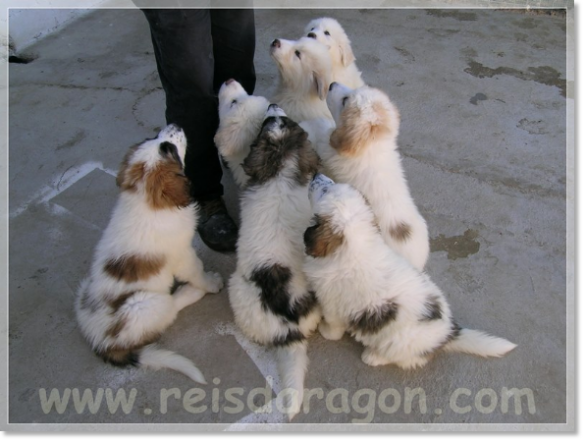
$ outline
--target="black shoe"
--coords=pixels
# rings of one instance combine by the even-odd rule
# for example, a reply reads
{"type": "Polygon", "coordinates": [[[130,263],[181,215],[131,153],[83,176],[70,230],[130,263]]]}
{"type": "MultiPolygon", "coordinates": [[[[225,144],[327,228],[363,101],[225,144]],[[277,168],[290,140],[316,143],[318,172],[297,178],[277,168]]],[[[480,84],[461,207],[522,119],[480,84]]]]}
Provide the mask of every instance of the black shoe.
{"type": "Polygon", "coordinates": [[[236,250],[236,245],[238,234],[238,228],[228,213],[222,197],[216,199],[205,201],[198,201],[199,211],[198,232],[203,242],[211,249],[220,252],[232,252],[236,250]]]}

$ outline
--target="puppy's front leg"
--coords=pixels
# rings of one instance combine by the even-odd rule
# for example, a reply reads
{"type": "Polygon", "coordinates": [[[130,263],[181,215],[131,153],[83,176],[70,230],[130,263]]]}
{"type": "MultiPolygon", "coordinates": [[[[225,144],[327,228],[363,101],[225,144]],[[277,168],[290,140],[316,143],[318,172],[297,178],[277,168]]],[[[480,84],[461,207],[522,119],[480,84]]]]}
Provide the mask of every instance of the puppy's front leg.
{"type": "Polygon", "coordinates": [[[205,295],[204,291],[198,288],[193,287],[189,285],[182,285],[172,296],[175,306],[177,313],[189,305],[193,304],[199,300],[205,295]]]}
{"type": "Polygon", "coordinates": [[[332,321],[329,317],[320,322],[318,328],[320,333],[325,339],[330,340],[338,340],[342,338],[345,332],[345,325],[340,321],[332,321]]]}
{"type": "Polygon", "coordinates": [[[205,272],[204,269],[203,264],[192,247],[190,247],[184,253],[180,262],[179,267],[176,271],[176,275],[177,279],[188,282],[190,284],[194,287],[202,289],[206,293],[218,293],[223,287],[223,281],[219,273],[211,272],[205,272]]]}

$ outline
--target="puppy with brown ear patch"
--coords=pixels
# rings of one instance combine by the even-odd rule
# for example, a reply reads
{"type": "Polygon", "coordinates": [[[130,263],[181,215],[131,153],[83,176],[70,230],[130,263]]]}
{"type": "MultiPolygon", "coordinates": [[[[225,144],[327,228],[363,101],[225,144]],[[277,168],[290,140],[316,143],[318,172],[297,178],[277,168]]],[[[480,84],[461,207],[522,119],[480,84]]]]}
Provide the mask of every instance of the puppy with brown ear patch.
{"type": "Polygon", "coordinates": [[[285,406],[291,419],[299,412],[302,401],[305,372],[308,364],[307,353],[307,338],[318,325],[320,314],[314,293],[310,291],[303,272],[304,248],[302,236],[310,221],[311,211],[307,193],[310,179],[316,173],[319,160],[307,139],[307,134],[276,105],[271,105],[266,113],[260,132],[243,164],[243,168],[249,178],[247,186],[241,197],[241,223],[237,247],[237,267],[229,282],[228,293],[236,324],[249,339],[259,344],[276,347],[280,378],[289,402],[285,406]]]}
{"type": "Polygon", "coordinates": [[[333,81],[338,82],[353,88],[361,87],[365,84],[355,63],[355,57],[351,47],[351,42],[344,30],[337,20],[326,17],[311,20],[305,28],[305,35],[310,38],[314,38],[328,48],[332,64],[332,75],[333,81]]]}
{"type": "Polygon", "coordinates": [[[188,180],[182,171],[186,147],[186,139],[182,129],[175,125],[168,125],[157,136],[130,149],[122,163],[116,180],[121,192],[107,228],[97,246],[89,277],[82,282],[76,301],[76,314],[80,329],[94,351],[107,362],[120,366],[131,365],[149,367],[154,369],[167,368],[179,371],[198,383],[205,383],[203,375],[191,361],[175,353],[157,348],[154,343],[174,321],[179,311],[201,299],[208,292],[217,293],[223,285],[220,275],[215,273],[205,273],[201,262],[192,246],[197,220],[197,208],[190,198],[188,180]],[[171,290],[178,282],[183,284],[172,295],[171,290]]]}
{"type": "Polygon", "coordinates": [[[314,213],[313,225],[305,231],[304,238],[307,256],[304,269],[311,286],[315,289],[324,319],[319,326],[320,332],[325,339],[338,340],[347,331],[366,347],[361,358],[368,366],[395,364],[404,369],[424,366],[438,350],[467,353],[485,357],[501,357],[517,346],[506,340],[479,331],[460,328],[453,319],[445,296],[426,274],[417,270],[384,242],[374,215],[363,196],[349,184],[337,184],[319,173],[310,184],[310,197],[314,213]]]}
{"type": "Polygon", "coordinates": [[[316,142],[315,147],[323,163],[323,169],[337,182],[350,184],[363,194],[370,204],[378,222],[384,239],[388,245],[404,257],[419,270],[423,270],[429,255],[430,249],[427,224],[419,212],[410,192],[397,147],[397,140],[399,129],[399,113],[394,105],[382,91],[366,86],[356,89],[351,89],[338,83],[332,83],[327,101],[337,127],[330,132],[329,142],[316,142]]]}
{"type": "Polygon", "coordinates": [[[325,101],[332,78],[332,68],[328,50],[326,46],[311,38],[305,37],[295,41],[276,39],[271,43],[270,54],[279,69],[279,80],[276,92],[271,101],[277,103],[286,113],[288,117],[297,122],[317,118],[333,119],[325,101]]]}

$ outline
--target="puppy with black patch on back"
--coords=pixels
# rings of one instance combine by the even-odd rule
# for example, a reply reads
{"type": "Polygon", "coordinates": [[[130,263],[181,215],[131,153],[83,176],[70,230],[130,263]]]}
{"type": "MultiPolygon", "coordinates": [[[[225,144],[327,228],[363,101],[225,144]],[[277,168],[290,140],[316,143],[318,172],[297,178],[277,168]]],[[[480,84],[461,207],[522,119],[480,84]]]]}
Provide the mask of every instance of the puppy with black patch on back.
{"type": "Polygon", "coordinates": [[[297,122],[317,118],[333,119],[325,101],[328,92],[329,84],[333,81],[331,62],[328,50],[326,46],[311,38],[304,37],[294,41],[276,38],[270,45],[270,55],[278,67],[279,79],[276,91],[271,101],[278,104],[286,113],[288,117],[297,122]]]}
{"type": "Polygon", "coordinates": [[[192,246],[197,220],[197,205],[191,201],[188,180],[184,173],[184,160],[186,148],[186,138],[181,128],[172,124],[163,129],[156,138],[147,140],[129,150],[120,167],[116,181],[121,191],[110,220],[97,246],[89,276],[80,285],[75,306],[79,327],[97,355],[113,365],[121,366],[132,365],[156,369],[167,368],[178,371],[200,383],[206,383],[203,375],[190,360],[172,352],[158,348],[154,343],[174,321],[179,311],[201,299],[206,294],[221,291],[223,283],[219,273],[204,272],[203,265],[192,246]],[[172,287],[181,286],[171,295],[172,287]]]}
{"type": "Polygon", "coordinates": [[[332,64],[332,75],[333,81],[338,82],[353,88],[361,87],[365,84],[361,77],[361,73],[355,63],[356,59],[352,50],[350,40],[342,27],[337,20],[327,17],[311,20],[305,28],[305,36],[312,38],[323,44],[328,48],[332,64]]]}
{"type": "Polygon", "coordinates": [[[306,275],[317,296],[323,315],[323,320],[319,325],[320,334],[326,339],[337,340],[347,331],[366,347],[362,354],[363,362],[372,366],[394,364],[403,369],[411,369],[425,365],[437,351],[462,352],[485,357],[500,357],[515,348],[515,343],[479,331],[462,328],[455,322],[445,296],[426,274],[416,269],[386,244],[381,235],[373,212],[360,192],[348,184],[337,184],[319,173],[310,184],[310,198],[314,213],[312,225],[303,233],[307,256],[304,267],[306,275]]]}
{"type": "Polygon", "coordinates": [[[323,136],[314,145],[322,161],[324,171],[336,182],[350,184],[363,194],[370,204],[378,222],[384,239],[388,245],[404,257],[419,270],[423,270],[430,252],[430,248],[427,224],[421,215],[411,195],[397,148],[400,116],[396,107],[382,91],[366,86],[356,89],[351,89],[338,83],[332,83],[327,101],[337,126],[329,132],[329,137],[323,136]]]}
{"type": "Polygon", "coordinates": [[[277,361],[283,389],[287,389],[288,402],[285,406],[290,420],[299,412],[302,401],[305,372],[308,364],[307,351],[307,338],[316,328],[321,317],[314,293],[310,291],[302,268],[304,259],[303,233],[309,224],[311,211],[307,193],[309,182],[317,170],[319,160],[307,139],[307,134],[276,105],[272,104],[268,108],[260,132],[243,164],[244,170],[249,177],[247,186],[241,197],[241,222],[237,247],[237,263],[236,270],[229,280],[228,289],[229,297],[236,323],[246,337],[258,344],[277,347],[277,361]]]}
{"type": "Polygon", "coordinates": [[[269,104],[268,100],[261,96],[248,95],[239,82],[230,79],[222,84],[219,93],[219,126],[214,138],[215,143],[221,155],[226,161],[236,183],[241,189],[246,185],[248,178],[241,165],[250,152],[250,146],[256,137],[259,131],[269,104]]]}

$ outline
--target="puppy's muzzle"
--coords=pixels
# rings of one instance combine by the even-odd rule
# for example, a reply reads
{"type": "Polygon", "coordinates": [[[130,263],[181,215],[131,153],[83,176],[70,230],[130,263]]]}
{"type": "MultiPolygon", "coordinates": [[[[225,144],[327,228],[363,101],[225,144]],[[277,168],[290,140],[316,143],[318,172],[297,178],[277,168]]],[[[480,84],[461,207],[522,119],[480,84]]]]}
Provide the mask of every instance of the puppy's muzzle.
{"type": "Polygon", "coordinates": [[[273,103],[268,106],[265,116],[265,118],[272,117],[282,117],[286,116],[286,114],[283,109],[281,109],[278,105],[273,103]]]}
{"type": "Polygon", "coordinates": [[[313,205],[316,203],[328,192],[329,188],[336,183],[328,177],[321,173],[317,173],[313,178],[309,186],[309,197],[313,205]]]}

